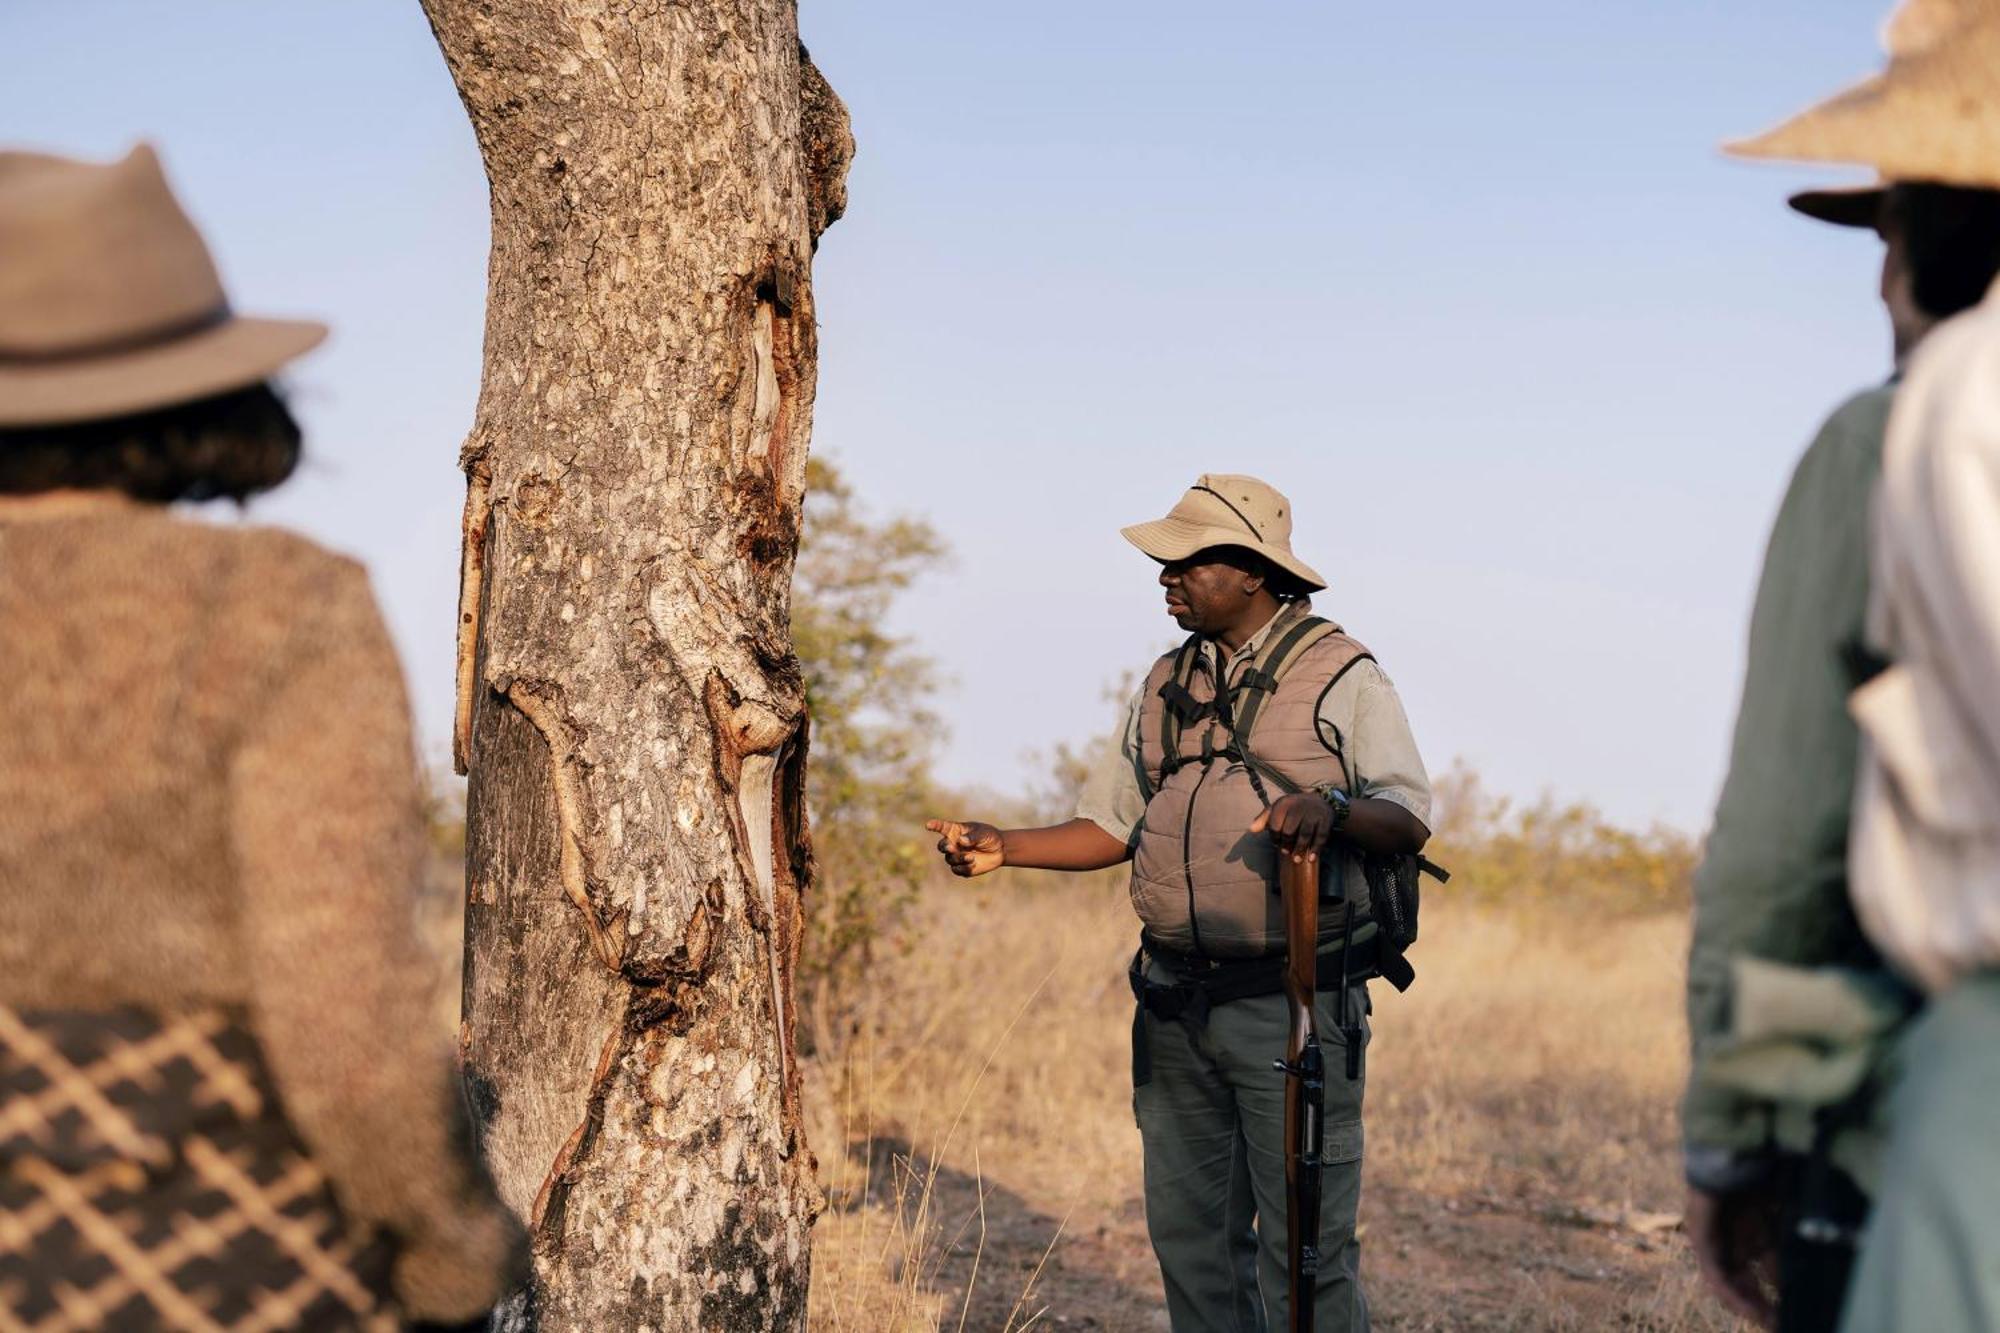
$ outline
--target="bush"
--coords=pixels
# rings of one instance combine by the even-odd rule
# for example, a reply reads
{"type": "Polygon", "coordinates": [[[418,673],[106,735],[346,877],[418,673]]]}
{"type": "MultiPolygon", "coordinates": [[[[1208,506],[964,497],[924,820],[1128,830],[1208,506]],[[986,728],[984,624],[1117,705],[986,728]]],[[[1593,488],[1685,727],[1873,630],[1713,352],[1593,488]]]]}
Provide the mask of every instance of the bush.
{"type": "Polygon", "coordinates": [[[812,723],[807,793],[819,872],[807,895],[800,975],[808,1005],[825,1005],[831,984],[867,965],[878,946],[911,903],[927,871],[929,846],[919,820],[932,791],[931,764],[939,723],[929,708],[936,689],[934,665],[906,640],[884,632],[883,623],[896,595],[944,559],[944,542],[928,524],[908,518],[873,521],[833,465],[817,457],[809,462],[805,521],[794,581],[793,634],[805,676],[812,723]]]}
{"type": "Polygon", "coordinates": [[[1587,802],[1558,803],[1548,795],[1527,806],[1489,792],[1471,770],[1458,763],[1434,782],[1437,827],[1427,855],[1453,872],[1452,882],[1436,892],[1500,905],[1526,904],[1624,914],[1687,910],[1690,900],[1691,875],[1700,855],[1700,840],[1663,824],[1638,832],[1614,825],[1587,802]]]}

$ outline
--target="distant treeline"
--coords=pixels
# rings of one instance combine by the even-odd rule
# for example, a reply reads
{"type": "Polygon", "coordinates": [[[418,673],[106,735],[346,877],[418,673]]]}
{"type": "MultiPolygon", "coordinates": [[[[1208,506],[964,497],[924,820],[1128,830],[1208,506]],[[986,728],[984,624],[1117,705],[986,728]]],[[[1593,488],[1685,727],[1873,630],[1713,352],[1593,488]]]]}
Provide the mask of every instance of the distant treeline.
{"type": "Polygon", "coordinates": [[[1453,881],[1438,892],[1497,905],[1536,905],[1621,914],[1684,910],[1689,904],[1691,875],[1702,851],[1699,838],[1661,824],[1641,831],[1618,826],[1586,802],[1560,803],[1546,795],[1529,804],[1489,793],[1472,770],[1457,764],[1436,781],[1437,829],[1427,854],[1453,871],[1453,881]]]}
{"type": "MultiPolygon", "coordinates": [[[[1039,790],[1011,797],[944,790],[932,779],[931,760],[943,728],[933,712],[937,671],[914,643],[882,630],[896,596],[948,559],[943,539],[921,519],[870,515],[833,465],[817,457],[810,464],[804,531],[794,588],[794,631],[814,713],[809,792],[818,875],[807,899],[808,920],[799,973],[807,1008],[842,1008],[841,991],[869,967],[912,946],[902,927],[919,892],[964,890],[941,871],[921,822],[930,815],[973,816],[1012,824],[1067,819],[1086,774],[1112,737],[1055,750],[1039,790]]],[[[1490,793],[1471,769],[1457,764],[1437,777],[1431,856],[1454,873],[1449,885],[1427,889],[1437,899],[1637,915],[1685,908],[1700,841],[1666,826],[1637,831],[1616,826],[1587,803],[1520,802],[1490,793]]],[[[431,807],[433,840],[442,861],[462,856],[465,830],[458,783],[438,782],[431,807]]],[[[1010,871],[1006,888],[1029,893],[1058,884],[1058,876],[1010,871]]],[[[1132,687],[1129,680],[1107,691],[1107,725],[1132,687]]]]}

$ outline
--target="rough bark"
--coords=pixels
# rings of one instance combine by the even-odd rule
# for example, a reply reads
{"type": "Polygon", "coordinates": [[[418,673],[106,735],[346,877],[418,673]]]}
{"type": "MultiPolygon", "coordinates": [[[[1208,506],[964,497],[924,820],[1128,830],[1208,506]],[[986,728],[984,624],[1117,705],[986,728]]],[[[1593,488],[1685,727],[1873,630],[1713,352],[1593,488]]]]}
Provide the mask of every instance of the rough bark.
{"type": "Polygon", "coordinates": [[[799,47],[793,0],[602,4],[596,0],[424,0],[475,129],[491,183],[493,222],[484,382],[463,461],[467,473],[457,757],[470,776],[464,1045],[487,1154],[507,1200],[530,1221],[538,1253],[534,1320],[548,1329],[759,1330],[802,1326],[816,1188],[802,1135],[792,1043],[792,975],[810,855],[802,804],[807,721],[788,613],[817,363],[809,262],[819,231],[841,212],[850,142],[845,111],[799,47]]]}

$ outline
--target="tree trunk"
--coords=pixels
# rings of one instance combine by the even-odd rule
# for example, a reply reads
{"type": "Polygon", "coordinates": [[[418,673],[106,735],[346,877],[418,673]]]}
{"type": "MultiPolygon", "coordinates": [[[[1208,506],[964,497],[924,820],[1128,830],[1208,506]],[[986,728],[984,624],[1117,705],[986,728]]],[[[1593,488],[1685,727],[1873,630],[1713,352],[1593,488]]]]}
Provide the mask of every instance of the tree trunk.
{"type": "Polygon", "coordinates": [[[840,212],[851,145],[845,111],[798,45],[794,0],[692,0],[671,6],[578,0],[424,0],[475,129],[491,183],[493,225],[483,387],[468,443],[456,757],[469,776],[464,1048],[486,1154],[506,1199],[529,1220],[537,1255],[533,1321],[550,1330],[765,1330],[802,1326],[816,1188],[801,1125],[792,1039],[792,977],[810,855],[802,801],[807,719],[788,613],[817,364],[809,260],[819,232],[840,212]]]}

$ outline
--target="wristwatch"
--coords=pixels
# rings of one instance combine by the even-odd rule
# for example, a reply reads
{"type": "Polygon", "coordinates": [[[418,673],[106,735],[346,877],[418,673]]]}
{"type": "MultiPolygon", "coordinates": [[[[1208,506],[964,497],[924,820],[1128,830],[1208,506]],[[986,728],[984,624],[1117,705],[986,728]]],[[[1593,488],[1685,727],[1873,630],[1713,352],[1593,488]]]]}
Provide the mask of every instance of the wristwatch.
{"type": "Polygon", "coordinates": [[[1328,783],[1315,789],[1316,794],[1328,803],[1333,813],[1332,825],[1336,830],[1346,823],[1351,813],[1351,801],[1347,794],[1335,785],[1328,783]]]}

